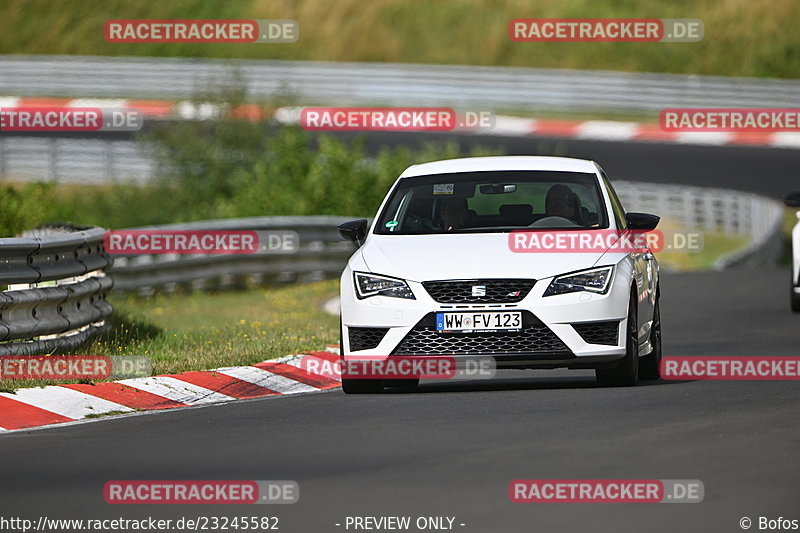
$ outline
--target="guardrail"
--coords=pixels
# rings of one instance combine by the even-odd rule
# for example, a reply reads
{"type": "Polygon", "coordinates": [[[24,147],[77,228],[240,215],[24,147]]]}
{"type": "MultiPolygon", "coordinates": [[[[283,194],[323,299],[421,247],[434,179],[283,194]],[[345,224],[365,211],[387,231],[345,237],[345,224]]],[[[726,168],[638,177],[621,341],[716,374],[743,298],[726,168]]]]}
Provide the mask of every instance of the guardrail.
{"type": "Polygon", "coordinates": [[[229,78],[231,66],[237,68],[247,86],[247,95],[258,98],[269,98],[279,94],[293,94],[302,103],[346,105],[469,106],[496,111],[507,109],[558,110],[651,112],[670,107],[800,107],[800,83],[796,80],[762,79],[557,69],[377,63],[346,63],[307,61],[233,61],[190,58],[105,57],[97,56],[8,56],[0,57],[0,94],[29,96],[98,97],[189,98],[210,81],[229,78]]]}
{"type": "Polygon", "coordinates": [[[0,178],[8,176],[16,179],[55,182],[74,182],[92,184],[100,184],[117,181],[144,183],[152,179],[155,173],[156,164],[152,157],[147,154],[139,142],[123,139],[88,139],[65,137],[40,137],[0,135],[0,178]]]}
{"type": "Polygon", "coordinates": [[[25,237],[0,239],[0,282],[5,288],[0,294],[0,355],[40,354],[76,346],[104,327],[104,320],[112,314],[112,307],[105,299],[105,295],[112,285],[112,279],[103,272],[112,262],[101,245],[105,229],[92,228],[81,231],[53,234],[47,231],[30,233],[25,237]]]}
{"type": "Polygon", "coordinates": [[[624,206],[631,211],[651,212],[679,222],[688,230],[697,229],[748,238],[748,244],[718,259],[713,268],[720,270],[737,267],[754,267],[775,264],[780,256],[782,244],[783,205],[779,202],[756,194],[724,189],[692,186],[655,184],[623,181],[615,181],[614,186],[624,206]]]}
{"type": "Polygon", "coordinates": [[[114,289],[120,291],[135,291],[146,296],[158,290],[170,292],[180,288],[199,290],[241,288],[268,283],[320,280],[339,276],[347,260],[356,248],[338,235],[337,225],[353,218],[326,216],[296,217],[273,216],[209,221],[134,228],[138,230],[206,230],[210,231],[243,230],[268,231],[275,230],[289,230],[297,232],[299,239],[299,249],[293,254],[257,254],[197,255],[162,254],[116,255],[110,273],[114,279],[114,289]]]}

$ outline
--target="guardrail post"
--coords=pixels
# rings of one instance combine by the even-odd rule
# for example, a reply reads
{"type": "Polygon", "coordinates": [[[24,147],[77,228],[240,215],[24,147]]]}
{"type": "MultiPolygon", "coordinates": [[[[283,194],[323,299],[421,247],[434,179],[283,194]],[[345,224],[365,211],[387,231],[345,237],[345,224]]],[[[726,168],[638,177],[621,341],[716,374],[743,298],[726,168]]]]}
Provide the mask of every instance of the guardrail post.
{"type": "Polygon", "coordinates": [[[112,141],[108,139],[104,141],[104,151],[105,159],[104,157],[105,167],[105,175],[113,182],[117,182],[117,178],[114,166],[114,161],[113,146],[112,141]]]}
{"type": "Polygon", "coordinates": [[[7,173],[6,158],[6,141],[5,137],[0,136],[0,177],[6,177],[7,173]]]}
{"type": "Polygon", "coordinates": [[[49,156],[48,163],[48,181],[57,182],[58,178],[57,168],[58,162],[58,148],[57,143],[58,139],[54,137],[49,139],[48,152],[49,156]]]}

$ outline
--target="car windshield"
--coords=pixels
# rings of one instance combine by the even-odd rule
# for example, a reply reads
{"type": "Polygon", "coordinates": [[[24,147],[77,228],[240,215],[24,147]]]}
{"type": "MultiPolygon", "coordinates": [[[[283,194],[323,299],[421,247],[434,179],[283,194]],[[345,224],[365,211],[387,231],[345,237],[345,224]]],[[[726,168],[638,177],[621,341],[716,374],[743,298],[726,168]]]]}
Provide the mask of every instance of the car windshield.
{"type": "Polygon", "coordinates": [[[498,171],[491,172],[454,173],[415,177],[401,180],[382,212],[374,232],[378,234],[413,235],[422,234],[507,232],[520,229],[599,229],[608,227],[606,212],[596,175],[587,173],[540,171],[498,171]]]}

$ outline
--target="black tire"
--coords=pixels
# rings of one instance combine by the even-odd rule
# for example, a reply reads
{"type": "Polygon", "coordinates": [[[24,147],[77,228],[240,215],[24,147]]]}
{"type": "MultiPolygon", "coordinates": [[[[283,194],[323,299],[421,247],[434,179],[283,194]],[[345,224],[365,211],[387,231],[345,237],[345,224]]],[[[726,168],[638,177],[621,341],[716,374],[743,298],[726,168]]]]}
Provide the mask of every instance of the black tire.
{"type": "Polygon", "coordinates": [[[800,313],[800,293],[795,292],[796,286],[792,282],[791,289],[791,310],[796,313],[800,313]]]}
{"type": "Polygon", "coordinates": [[[639,367],[638,353],[637,300],[633,293],[630,300],[627,320],[626,345],[626,354],[616,367],[609,369],[596,369],[595,372],[597,381],[600,385],[607,386],[634,386],[638,383],[639,367]]]}
{"type": "Polygon", "coordinates": [[[660,368],[662,357],[662,352],[661,329],[659,297],[657,294],[653,317],[653,322],[650,335],[650,342],[652,349],[651,353],[639,359],[639,378],[643,380],[656,380],[660,378],[660,368]]]}
{"type": "Polygon", "coordinates": [[[383,380],[377,379],[342,379],[342,390],[347,394],[369,394],[380,393],[383,389],[383,380]]]}
{"type": "Polygon", "coordinates": [[[408,390],[416,388],[419,384],[420,378],[413,378],[411,379],[393,379],[384,381],[384,387],[390,387],[404,389],[408,390]]]}

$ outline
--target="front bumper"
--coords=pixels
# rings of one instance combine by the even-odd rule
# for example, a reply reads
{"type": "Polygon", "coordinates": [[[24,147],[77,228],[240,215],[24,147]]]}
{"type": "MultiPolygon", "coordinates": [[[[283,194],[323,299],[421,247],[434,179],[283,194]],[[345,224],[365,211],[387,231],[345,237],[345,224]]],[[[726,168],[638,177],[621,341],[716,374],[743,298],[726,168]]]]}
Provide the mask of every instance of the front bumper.
{"type": "Polygon", "coordinates": [[[521,301],[513,303],[468,303],[448,304],[436,302],[420,282],[407,281],[416,300],[377,296],[360,300],[355,297],[351,267],[346,268],[341,278],[342,332],[342,354],[349,355],[438,355],[457,357],[488,356],[494,357],[498,368],[595,368],[613,365],[625,355],[625,336],[630,289],[631,269],[623,260],[618,266],[607,294],[580,292],[542,297],[553,278],[538,279],[531,290],[521,301]],[[523,311],[523,328],[521,332],[472,333],[457,334],[436,332],[432,320],[436,312],[468,312],[523,311]]]}

